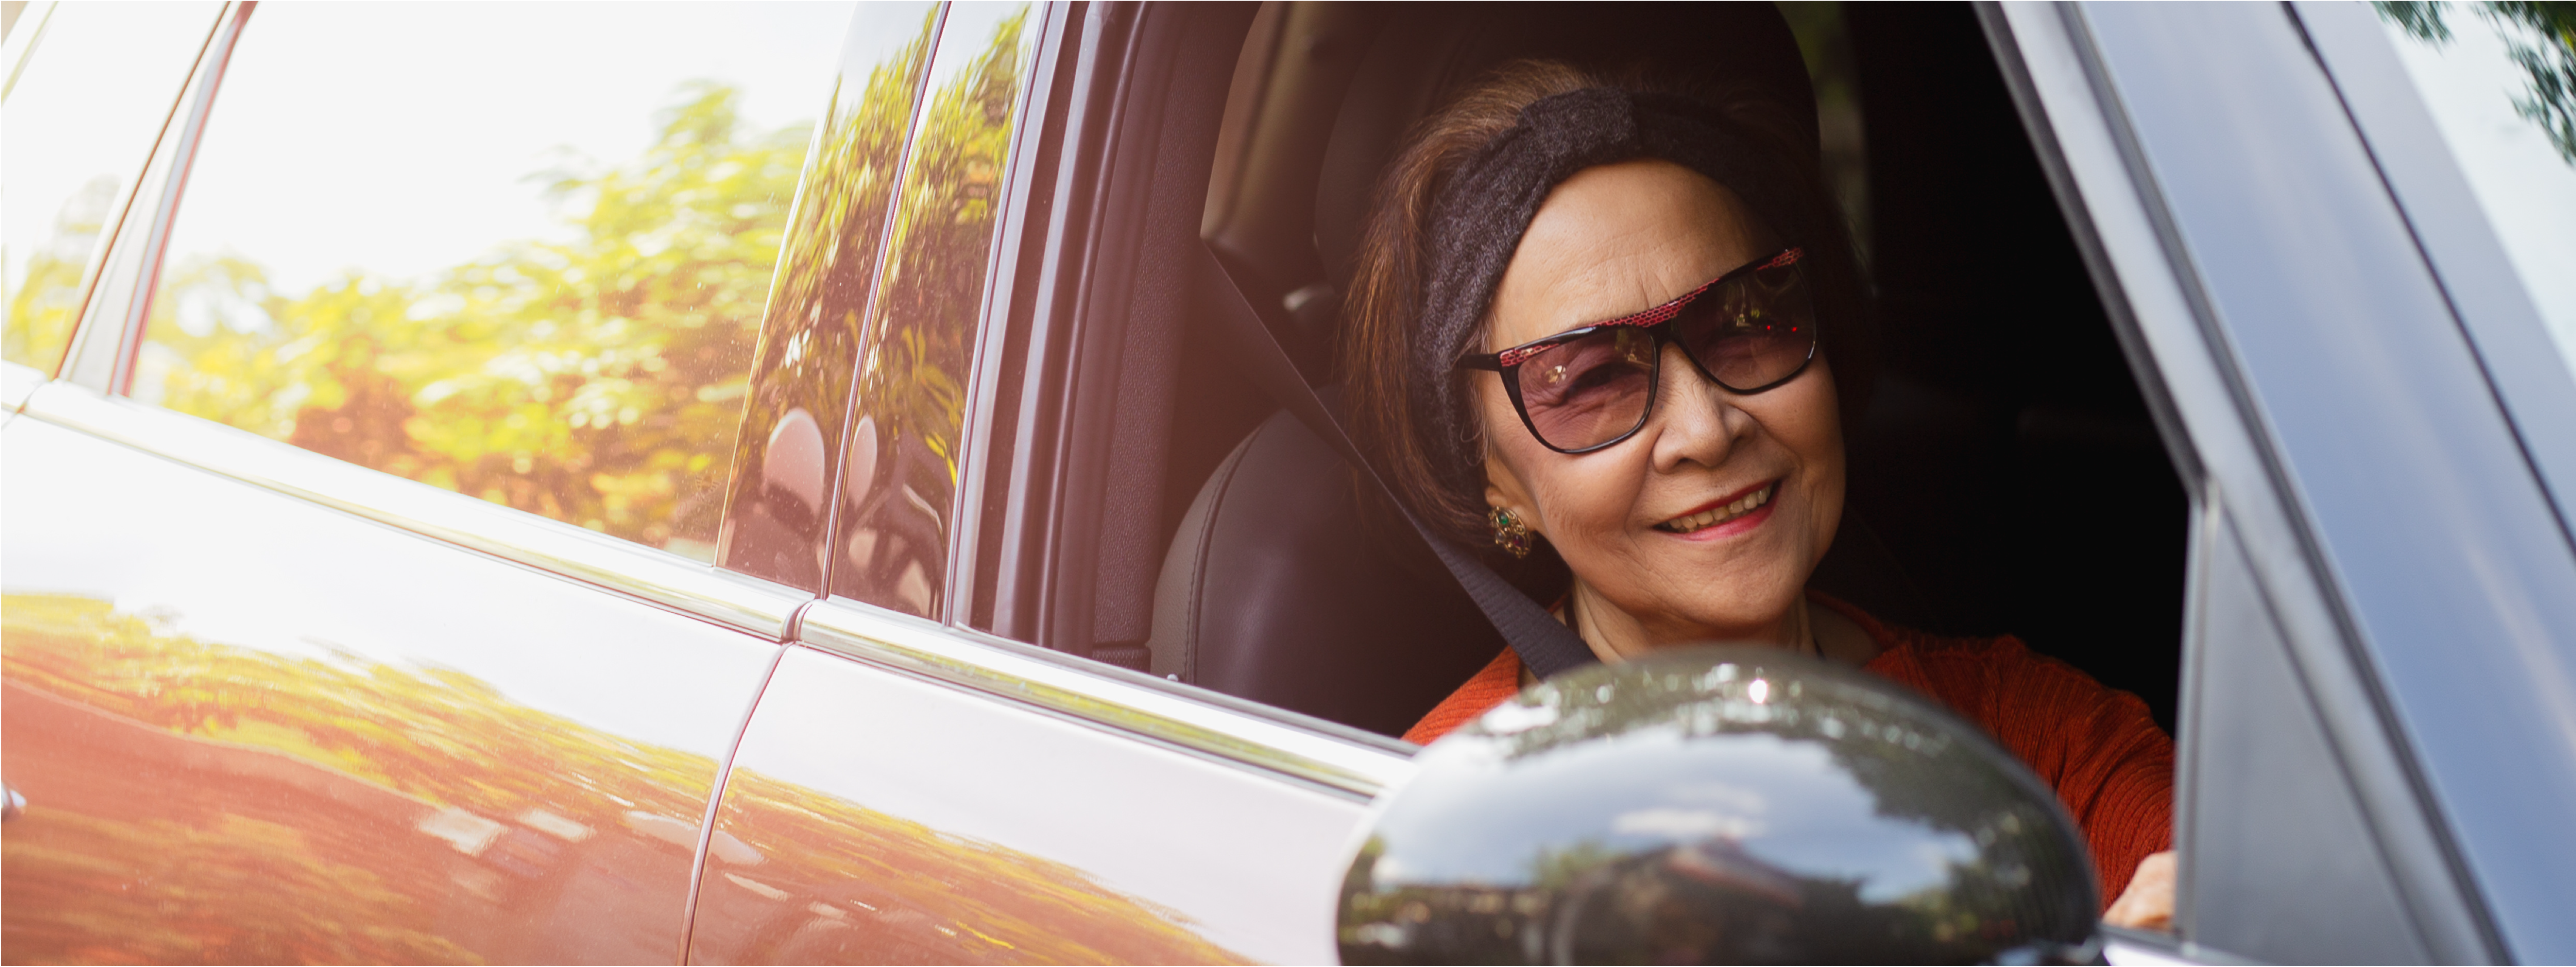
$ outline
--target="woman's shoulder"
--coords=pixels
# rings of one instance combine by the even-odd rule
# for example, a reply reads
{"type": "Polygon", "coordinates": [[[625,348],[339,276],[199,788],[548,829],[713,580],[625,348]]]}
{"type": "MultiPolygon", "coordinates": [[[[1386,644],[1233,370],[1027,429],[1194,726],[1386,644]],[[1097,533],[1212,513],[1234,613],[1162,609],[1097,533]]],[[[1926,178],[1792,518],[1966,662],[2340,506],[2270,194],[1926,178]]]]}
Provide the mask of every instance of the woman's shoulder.
{"type": "Polygon", "coordinates": [[[2108,687],[2067,662],[2034,652],[2014,636],[1945,636],[1881,622],[1857,607],[1811,592],[1811,599],[1852,619],[1870,633],[1883,649],[1863,669],[1915,689],[1983,727],[2053,781],[2060,769],[2101,757],[2170,756],[2170,739],[2156,726],[2145,702],[2134,694],[2108,687]]]}
{"type": "Polygon", "coordinates": [[[1487,711],[1516,695],[1520,688],[1522,665],[1516,652],[1506,647],[1489,663],[1445,699],[1406,733],[1403,739],[1418,744],[1426,744],[1477,718],[1487,711]]]}
{"type": "MultiPolygon", "coordinates": [[[[1858,607],[1812,590],[1808,598],[1854,622],[1878,645],[1879,653],[1862,666],[1864,670],[1904,685],[1943,704],[2016,747],[2027,733],[2048,733],[2072,720],[2120,720],[2109,732],[2136,734],[2138,723],[2162,740],[2142,699],[2104,686],[2074,666],[2035,652],[2014,636],[1947,636],[1884,622],[1858,607]]],[[[1518,694],[1522,666],[1515,651],[1505,649],[1404,734],[1407,741],[1427,744],[1518,694]]]]}
{"type": "Polygon", "coordinates": [[[1809,600],[1858,624],[1879,648],[1878,654],[1863,665],[1865,670],[1927,692],[1964,713],[1980,718],[1959,699],[2054,679],[2086,683],[2096,689],[2108,691],[2072,665],[2032,651],[2016,636],[1962,636],[1937,634],[1882,621],[1863,609],[1820,592],[1809,591],[1809,600]]]}

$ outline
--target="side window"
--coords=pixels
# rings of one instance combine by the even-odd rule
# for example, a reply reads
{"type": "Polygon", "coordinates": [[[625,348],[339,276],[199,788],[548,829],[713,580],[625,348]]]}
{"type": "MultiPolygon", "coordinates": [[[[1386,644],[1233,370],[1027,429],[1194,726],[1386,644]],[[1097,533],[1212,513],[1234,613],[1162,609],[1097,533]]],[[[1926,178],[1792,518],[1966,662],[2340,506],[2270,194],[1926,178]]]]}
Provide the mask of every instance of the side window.
{"type": "Polygon", "coordinates": [[[0,267],[6,317],[0,328],[0,357],[50,373],[57,368],[75,327],[102,235],[109,231],[173,108],[190,68],[210,35],[221,5],[212,1],[123,5],[58,4],[12,24],[11,34],[25,31],[23,60],[10,65],[0,123],[8,133],[0,152],[0,267]]]}
{"type": "Polygon", "coordinates": [[[959,443],[1004,169],[1038,31],[1031,4],[973,3],[953,5],[945,20],[904,175],[880,288],[862,329],[849,448],[830,584],[832,593],[922,615],[935,614],[944,597],[949,531],[959,472],[959,443]]]}
{"type": "Polygon", "coordinates": [[[244,28],[194,160],[159,276],[130,392],[135,397],[372,468],[709,561],[753,342],[814,117],[850,3],[731,6],[660,5],[601,16],[601,7],[514,8],[498,30],[490,12],[373,5],[264,5],[244,28]]]}
{"type": "Polygon", "coordinates": [[[870,6],[861,18],[887,24],[882,32],[853,28],[834,113],[804,184],[757,357],[721,559],[726,566],[805,586],[828,585],[833,593],[916,614],[935,614],[942,600],[967,383],[1004,166],[1036,32],[1032,5],[973,3],[936,11],[907,5],[870,6]],[[908,38],[890,28],[906,19],[920,30],[908,38]]]}
{"type": "Polygon", "coordinates": [[[723,566],[811,590],[821,589],[830,484],[838,470],[859,327],[874,285],[887,212],[941,11],[932,3],[865,4],[849,26],[831,102],[797,195],[776,281],[754,354],[744,422],[735,453],[719,561],[723,566]]]}

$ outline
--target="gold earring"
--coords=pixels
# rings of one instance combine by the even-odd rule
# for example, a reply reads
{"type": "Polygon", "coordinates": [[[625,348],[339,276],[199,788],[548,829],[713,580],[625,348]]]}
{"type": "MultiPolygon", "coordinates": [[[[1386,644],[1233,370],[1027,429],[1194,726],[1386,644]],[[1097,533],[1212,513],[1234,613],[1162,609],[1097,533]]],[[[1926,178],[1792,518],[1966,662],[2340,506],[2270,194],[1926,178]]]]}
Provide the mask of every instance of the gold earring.
{"type": "Polygon", "coordinates": [[[1517,559],[1525,559],[1532,549],[1533,541],[1532,531],[1508,509],[1497,507],[1492,509],[1489,519],[1493,532],[1493,544],[1517,559]]]}

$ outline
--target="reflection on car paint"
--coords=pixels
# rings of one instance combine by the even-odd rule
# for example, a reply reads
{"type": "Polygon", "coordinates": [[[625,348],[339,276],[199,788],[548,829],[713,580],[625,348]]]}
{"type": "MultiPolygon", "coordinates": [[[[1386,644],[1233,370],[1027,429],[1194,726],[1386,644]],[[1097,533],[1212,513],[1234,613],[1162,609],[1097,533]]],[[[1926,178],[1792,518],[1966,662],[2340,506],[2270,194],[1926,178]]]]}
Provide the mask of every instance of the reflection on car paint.
{"type": "Polygon", "coordinates": [[[965,964],[1038,962],[1241,963],[1241,957],[1206,942],[1170,912],[1105,887],[1076,868],[991,843],[941,833],[932,826],[871,810],[852,801],[751,770],[733,772],[718,835],[739,844],[730,831],[740,829],[772,850],[744,844],[736,856],[712,853],[701,895],[693,961],[711,963],[965,964]]]}
{"type": "Polygon", "coordinates": [[[855,408],[830,584],[833,593],[919,615],[934,615],[942,598],[966,393],[1003,171],[1037,33],[1028,3],[954,5],[946,17],[905,172],[881,283],[860,338],[855,408]]]}
{"type": "Polygon", "coordinates": [[[751,868],[710,859],[701,883],[690,958],[698,963],[1319,962],[1330,958],[1332,908],[1345,848],[1365,806],[1357,801],[1032,710],[1025,706],[799,646],[783,658],[734,757],[715,827],[766,858],[751,868]]]}
{"type": "Polygon", "coordinates": [[[510,959],[615,960],[661,953],[654,944],[614,944],[621,934],[669,934],[696,835],[700,793],[714,765],[705,756],[631,745],[506,700],[484,682],[446,669],[397,667],[344,652],[325,658],[295,658],[156,632],[152,622],[85,595],[7,594],[4,602],[7,764],[11,786],[42,790],[43,799],[0,843],[5,870],[7,955],[11,961],[463,962],[510,959]]]}
{"type": "Polygon", "coordinates": [[[29,418],[9,424],[7,593],[0,595],[1,778],[29,804],[0,841],[0,958],[10,962],[631,962],[671,960],[679,946],[688,875],[717,760],[776,645],[168,463],[29,418]]]}
{"type": "Polygon", "coordinates": [[[864,4],[849,26],[836,88],[795,197],[756,348],[734,453],[717,560],[729,568],[810,590],[821,590],[823,559],[818,540],[828,521],[828,484],[837,470],[862,317],[873,289],[887,209],[941,11],[929,3],[864,4]]]}

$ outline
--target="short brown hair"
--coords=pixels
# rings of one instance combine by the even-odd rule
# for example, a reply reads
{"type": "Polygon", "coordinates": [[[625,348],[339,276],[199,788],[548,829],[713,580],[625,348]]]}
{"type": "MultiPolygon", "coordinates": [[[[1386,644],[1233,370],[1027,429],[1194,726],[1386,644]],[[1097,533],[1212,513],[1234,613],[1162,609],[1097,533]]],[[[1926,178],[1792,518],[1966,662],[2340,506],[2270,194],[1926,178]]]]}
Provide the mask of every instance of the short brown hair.
{"type": "MultiPolygon", "coordinates": [[[[1658,79],[1650,67],[1610,78],[1558,61],[1526,60],[1503,64],[1416,126],[1379,181],[1359,245],[1344,315],[1339,358],[1346,427],[1401,500],[1432,530],[1467,547],[1490,551],[1482,489],[1436,466],[1427,435],[1438,422],[1418,408],[1406,385],[1415,340],[1421,337],[1418,315],[1431,241],[1427,229],[1432,205],[1451,176],[1490,142],[1519,123],[1522,109],[1543,98],[1594,88],[1686,95],[1707,105],[1739,128],[1793,180],[1794,202],[1823,216],[1803,220],[1824,227],[1828,238],[1792,239],[1810,253],[1823,352],[1833,367],[1844,419],[1860,412],[1876,369],[1849,233],[1824,188],[1812,129],[1782,99],[1750,84],[1680,84],[1658,79]]],[[[1439,398],[1458,408],[1468,405],[1463,373],[1439,398]]],[[[1482,426],[1471,418],[1450,425],[1482,426]]]]}

